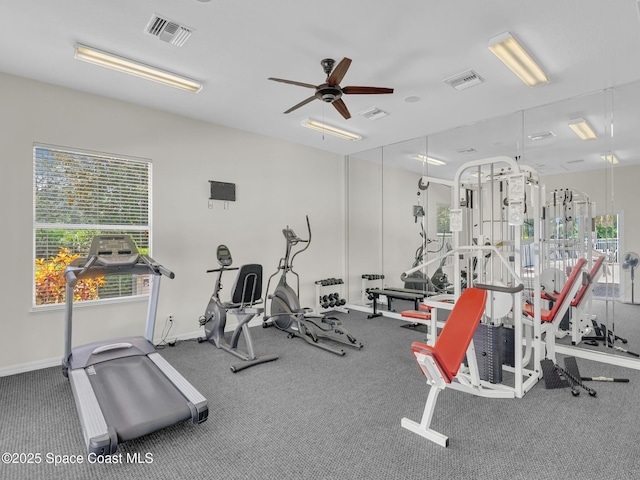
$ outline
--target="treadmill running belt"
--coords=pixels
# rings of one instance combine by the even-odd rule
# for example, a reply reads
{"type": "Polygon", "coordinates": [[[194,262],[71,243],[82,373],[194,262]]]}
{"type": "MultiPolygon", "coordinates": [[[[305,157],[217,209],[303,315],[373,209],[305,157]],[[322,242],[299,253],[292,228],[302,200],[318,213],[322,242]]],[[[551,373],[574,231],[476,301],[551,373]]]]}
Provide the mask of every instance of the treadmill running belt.
{"type": "Polygon", "coordinates": [[[130,440],[182,421],[191,419],[192,417],[187,401],[179,391],[147,356],[135,356],[116,359],[93,365],[96,374],[87,372],[90,381],[97,397],[108,427],[114,429],[118,437],[118,442],[130,440]]]}

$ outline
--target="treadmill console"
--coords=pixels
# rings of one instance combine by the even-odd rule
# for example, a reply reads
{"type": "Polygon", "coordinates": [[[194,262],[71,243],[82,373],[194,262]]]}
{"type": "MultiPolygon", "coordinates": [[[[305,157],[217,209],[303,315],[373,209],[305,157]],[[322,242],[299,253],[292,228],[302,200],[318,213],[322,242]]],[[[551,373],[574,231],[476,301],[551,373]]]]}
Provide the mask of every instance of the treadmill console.
{"type": "Polygon", "coordinates": [[[228,267],[232,265],[232,259],[230,251],[227,246],[223,245],[218,245],[216,253],[218,263],[223,267],[228,267]]]}
{"type": "Polygon", "coordinates": [[[127,235],[115,235],[98,235],[93,238],[89,253],[89,257],[93,256],[97,257],[97,263],[105,266],[128,265],[133,265],[138,261],[139,255],[137,247],[131,237],[127,235]]]}

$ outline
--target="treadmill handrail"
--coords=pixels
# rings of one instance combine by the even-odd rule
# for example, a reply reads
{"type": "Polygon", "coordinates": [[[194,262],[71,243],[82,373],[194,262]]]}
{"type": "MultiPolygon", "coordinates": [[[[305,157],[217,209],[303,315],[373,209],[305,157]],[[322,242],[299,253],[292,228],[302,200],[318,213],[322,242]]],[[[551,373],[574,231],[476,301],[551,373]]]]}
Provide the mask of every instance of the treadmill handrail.
{"type": "Polygon", "coordinates": [[[146,275],[150,274],[155,276],[149,297],[145,333],[145,337],[152,345],[155,328],[161,275],[173,279],[176,275],[171,271],[157,262],[148,255],[137,255],[134,263],[127,263],[119,264],[115,263],[101,264],[99,254],[75,259],[71,264],[65,268],[64,277],[66,282],[65,321],[65,342],[63,363],[68,366],[70,362],[72,348],[72,338],[73,290],[78,280],[113,275],[133,274],[138,275],[146,275]]]}
{"type": "Polygon", "coordinates": [[[143,275],[150,274],[159,276],[163,275],[172,279],[176,277],[173,272],[146,255],[140,255],[137,262],[132,264],[100,264],[98,256],[94,256],[84,257],[77,259],[69,266],[67,266],[64,273],[66,281],[74,286],[77,280],[94,278],[103,276],[128,274],[143,275]]]}

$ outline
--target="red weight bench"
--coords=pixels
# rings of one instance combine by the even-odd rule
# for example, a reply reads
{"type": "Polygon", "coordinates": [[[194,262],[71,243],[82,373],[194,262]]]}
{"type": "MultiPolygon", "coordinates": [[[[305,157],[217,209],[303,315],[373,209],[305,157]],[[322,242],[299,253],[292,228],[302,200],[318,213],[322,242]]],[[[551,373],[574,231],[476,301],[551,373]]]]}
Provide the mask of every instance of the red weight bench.
{"type": "MultiPolygon", "coordinates": [[[[601,255],[594,263],[587,279],[583,282],[581,287],[570,304],[571,307],[577,307],[581,305],[584,300],[588,300],[588,293],[593,290],[589,289],[595,281],[597,281],[601,273],[601,269],[604,259],[604,255],[601,255]]],[[[550,293],[545,291],[541,296],[546,299],[556,302],[560,294],[554,293],[550,293]]]]}
{"type": "MultiPolygon", "coordinates": [[[[576,281],[586,264],[586,260],[582,258],[577,262],[563,288],[559,294],[552,296],[554,300],[553,306],[550,310],[541,308],[541,321],[551,323],[557,319],[562,317],[573,300],[580,285],[576,281]],[[559,311],[562,314],[558,315],[559,311]]],[[[523,313],[530,317],[534,317],[534,305],[528,303],[523,305],[523,313]]],[[[552,295],[548,292],[542,294],[547,298],[552,295]]]]}
{"type": "Polygon", "coordinates": [[[601,255],[594,263],[590,272],[589,273],[588,281],[582,285],[581,289],[579,290],[574,299],[571,303],[571,307],[578,307],[584,304],[584,301],[588,301],[588,300],[592,293],[592,288],[593,283],[597,281],[601,275],[601,271],[603,263],[605,256],[601,255]]]}
{"type": "Polygon", "coordinates": [[[427,307],[421,304],[418,310],[406,310],[401,312],[401,316],[409,318],[419,319],[423,320],[427,320],[431,319],[430,307],[427,307]]]}
{"type": "Polygon", "coordinates": [[[572,342],[575,345],[581,341],[586,329],[585,325],[590,327],[591,317],[589,309],[589,302],[593,295],[593,286],[598,280],[601,275],[605,256],[601,255],[594,263],[587,279],[583,284],[571,303],[571,309],[570,313],[572,342]]]}
{"type": "MultiPolygon", "coordinates": [[[[540,308],[540,315],[541,325],[539,333],[540,336],[544,335],[544,342],[546,349],[546,357],[555,361],[555,335],[562,319],[570,306],[582,284],[578,279],[583,277],[583,269],[586,264],[586,260],[581,257],[577,262],[564,286],[558,295],[551,309],[540,308]]],[[[534,305],[528,303],[523,305],[522,309],[523,315],[523,321],[531,325],[536,321],[534,309],[534,305]]]]}
{"type": "Polygon", "coordinates": [[[456,376],[473,338],[475,332],[485,309],[487,294],[486,290],[475,288],[466,288],[455,304],[434,346],[430,346],[420,342],[413,342],[411,349],[421,370],[427,379],[427,383],[431,386],[420,424],[404,417],[401,421],[401,426],[418,434],[444,447],[448,447],[448,437],[430,428],[437,398],[439,394],[456,376]]]}
{"type": "Polygon", "coordinates": [[[431,313],[432,307],[424,304],[420,303],[417,310],[406,310],[401,312],[401,316],[405,317],[418,319],[425,320],[431,320],[431,313]]]}

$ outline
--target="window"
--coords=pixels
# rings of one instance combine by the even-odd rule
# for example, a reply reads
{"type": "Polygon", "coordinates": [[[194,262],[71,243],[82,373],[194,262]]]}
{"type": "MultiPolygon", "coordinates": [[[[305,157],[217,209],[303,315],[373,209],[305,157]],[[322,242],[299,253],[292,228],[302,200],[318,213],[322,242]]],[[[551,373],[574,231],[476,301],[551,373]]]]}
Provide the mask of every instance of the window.
{"type": "MultiPolygon", "coordinates": [[[[81,151],[43,145],[34,145],[34,305],[44,305],[64,302],[65,284],[62,274],[65,268],[74,258],[86,255],[93,238],[97,233],[123,233],[131,236],[142,253],[148,253],[150,244],[150,200],[151,162],[146,160],[118,157],[112,155],[81,151]]],[[[130,296],[147,293],[149,279],[122,275],[80,282],[74,294],[74,300],[83,301],[130,296]]]]}
{"type": "Polygon", "coordinates": [[[450,212],[451,208],[449,203],[437,203],[436,207],[437,223],[437,234],[451,234],[450,225],[450,212]]]}

